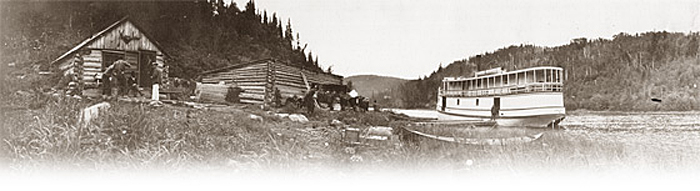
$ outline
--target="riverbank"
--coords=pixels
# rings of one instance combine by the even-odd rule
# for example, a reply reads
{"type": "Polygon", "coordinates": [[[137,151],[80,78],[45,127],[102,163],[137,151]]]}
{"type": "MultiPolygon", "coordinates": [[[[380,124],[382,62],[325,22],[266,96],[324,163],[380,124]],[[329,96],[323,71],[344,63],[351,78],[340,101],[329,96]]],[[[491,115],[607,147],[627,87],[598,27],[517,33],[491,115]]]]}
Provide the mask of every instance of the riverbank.
{"type": "MultiPolygon", "coordinates": [[[[151,107],[144,104],[111,101],[112,107],[90,127],[76,126],[78,110],[95,102],[60,98],[32,98],[12,97],[18,103],[43,103],[26,109],[3,110],[0,132],[2,140],[2,161],[9,172],[29,173],[50,171],[129,172],[219,173],[241,175],[280,173],[285,174],[312,175],[320,173],[350,176],[358,175],[411,174],[438,173],[458,176],[495,175],[531,176],[547,174],[617,174],[621,172],[673,174],[690,174],[700,172],[700,136],[697,130],[700,125],[667,123],[674,120],[677,115],[658,115],[657,119],[634,115],[604,115],[572,114],[565,121],[570,128],[562,130],[525,130],[517,135],[544,134],[537,140],[523,144],[490,146],[464,145],[423,138],[398,140],[397,144],[379,144],[350,148],[342,139],[343,126],[332,125],[332,121],[337,120],[346,125],[365,129],[371,126],[387,126],[399,128],[406,124],[386,112],[335,112],[319,111],[305,123],[295,122],[278,115],[281,111],[265,111],[249,105],[223,106],[209,109],[173,106],[151,107]]],[[[478,132],[478,138],[511,135],[495,129],[478,132]]],[[[690,112],[684,119],[692,123],[700,116],[690,112]]]]}

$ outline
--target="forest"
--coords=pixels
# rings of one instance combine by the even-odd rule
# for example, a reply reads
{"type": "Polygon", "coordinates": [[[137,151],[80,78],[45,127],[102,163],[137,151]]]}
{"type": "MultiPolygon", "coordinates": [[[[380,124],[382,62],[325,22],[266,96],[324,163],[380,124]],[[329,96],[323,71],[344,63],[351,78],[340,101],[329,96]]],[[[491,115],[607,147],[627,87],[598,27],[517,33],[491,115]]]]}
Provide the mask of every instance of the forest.
{"type": "Polygon", "coordinates": [[[313,70],[324,71],[318,64],[318,57],[306,49],[306,44],[301,43],[299,34],[293,31],[291,19],[284,20],[273,13],[256,9],[254,1],[247,2],[244,10],[240,10],[234,2],[226,6],[222,0],[193,0],[189,1],[0,1],[0,43],[4,46],[0,47],[0,63],[6,64],[11,63],[17,67],[46,67],[54,59],[77,44],[122,18],[128,17],[162,45],[167,53],[172,56],[167,61],[171,67],[171,76],[186,78],[194,78],[199,72],[225,66],[260,59],[273,58],[313,70]]]}
{"type": "Polygon", "coordinates": [[[565,107],[569,110],[585,109],[590,110],[639,111],[683,111],[700,109],[700,92],[698,88],[700,76],[700,60],[698,56],[698,32],[684,33],[660,31],[637,34],[618,33],[611,39],[600,38],[596,39],[577,38],[565,45],[553,47],[544,47],[532,45],[510,46],[470,57],[466,59],[455,61],[443,68],[442,65],[428,76],[407,82],[400,87],[385,94],[400,96],[399,106],[409,108],[429,108],[434,106],[437,99],[437,88],[442,78],[449,76],[473,76],[475,71],[499,67],[508,70],[514,70],[537,66],[557,66],[565,69],[564,90],[565,107]]]}
{"type": "MultiPolygon", "coordinates": [[[[242,11],[235,3],[226,6],[221,0],[193,0],[189,1],[0,1],[0,68],[3,74],[7,72],[6,67],[27,68],[48,67],[48,63],[80,42],[120,19],[127,16],[159,42],[172,57],[168,59],[171,76],[191,79],[202,71],[258,59],[273,58],[309,69],[330,72],[330,68],[324,69],[320,66],[318,56],[307,50],[299,34],[293,31],[291,19],[279,18],[278,14],[256,9],[254,1],[247,2],[242,11]]],[[[682,111],[700,109],[698,82],[700,75],[700,61],[698,57],[698,32],[682,33],[678,32],[655,31],[634,34],[618,33],[610,39],[600,38],[595,39],[577,38],[565,45],[550,47],[525,44],[508,46],[494,51],[472,56],[440,67],[429,75],[408,82],[382,93],[376,93],[371,97],[385,103],[390,107],[419,108],[432,108],[437,100],[437,88],[442,78],[448,76],[472,76],[475,71],[498,67],[508,70],[515,70],[535,66],[557,66],[565,68],[565,105],[568,110],[576,109],[633,111],[677,110],[682,111]]]]}

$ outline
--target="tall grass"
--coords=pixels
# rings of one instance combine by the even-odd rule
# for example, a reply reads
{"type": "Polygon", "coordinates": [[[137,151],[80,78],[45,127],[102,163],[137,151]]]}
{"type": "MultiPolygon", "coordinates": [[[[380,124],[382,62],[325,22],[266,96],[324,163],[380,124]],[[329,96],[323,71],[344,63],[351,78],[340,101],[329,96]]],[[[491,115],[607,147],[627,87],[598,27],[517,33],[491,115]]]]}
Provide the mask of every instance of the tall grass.
{"type": "Polygon", "coordinates": [[[32,98],[8,94],[11,101],[4,102],[3,108],[9,105],[23,109],[4,109],[0,121],[1,155],[5,166],[17,171],[31,171],[35,169],[73,170],[78,169],[102,171],[143,169],[181,172],[204,171],[220,171],[237,173],[282,172],[297,174],[311,174],[321,171],[337,172],[343,174],[386,172],[394,173],[435,171],[460,174],[488,173],[493,171],[520,174],[571,171],[600,173],[620,170],[641,169],[656,172],[690,171],[700,164],[700,148],[687,144],[676,145],[669,141],[680,138],[691,143],[700,142],[691,132],[644,132],[620,133],[581,129],[564,130],[500,129],[437,127],[430,133],[478,138],[493,138],[530,135],[544,131],[544,136],[538,140],[524,144],[500,146],[484,146],[462,145],[408,135],[397,130],[408,125],[406,121],[393,121],[388,114],[377,112],[335,112],[319,111],[311,117],[311,123],[292,122],[253,108],[243,109],[235,106],[216,111],[170,106],[157,107],[123,102],[109,102],[113,105],[90,125],[77,126],[78,110],[97,102],[36,94],[32,98]],[[337,119],[351,126],[365,129],[371,126],[391,126],[403,139],[367,146],[355,146],[355,153],[348,152],[341,136],[342,127],[329,126],[329,121],[337,119]],[[248,118],[251,113],[262,116],[263,122],[248,118]]]}

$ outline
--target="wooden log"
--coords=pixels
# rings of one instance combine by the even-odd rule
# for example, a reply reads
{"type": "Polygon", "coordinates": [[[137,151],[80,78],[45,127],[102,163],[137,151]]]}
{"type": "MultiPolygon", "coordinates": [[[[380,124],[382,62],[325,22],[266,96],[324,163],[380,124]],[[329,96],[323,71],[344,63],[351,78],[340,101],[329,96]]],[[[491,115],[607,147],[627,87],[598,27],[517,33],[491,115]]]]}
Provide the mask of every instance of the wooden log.
{"type": "Polygon", "coordinates": [[[263,101],[254,100],[242,99],[239,101],[242,103],[252,104],[259,105],[263,104],[263,101]]]}
{"type": "Polygon", "coordinates": [[[260,94],[243,93],[242,93],[238,96],[241,98],[251,99],[258,100],[264,100],[264,95],[260,94]]]}

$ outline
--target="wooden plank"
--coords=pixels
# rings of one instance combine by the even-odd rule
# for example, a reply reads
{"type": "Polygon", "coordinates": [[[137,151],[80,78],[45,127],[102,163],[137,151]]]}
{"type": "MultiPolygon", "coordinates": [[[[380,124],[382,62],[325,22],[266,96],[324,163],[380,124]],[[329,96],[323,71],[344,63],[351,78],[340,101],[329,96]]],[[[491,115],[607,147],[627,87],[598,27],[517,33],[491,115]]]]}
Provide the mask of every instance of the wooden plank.
{"type": "Polygon", "coordinates": [[[254,104],[259,105],[263,104],[263,101],[254,100],[242,99],[240,101],[241,103],[254,104]]]}
{"type": "Polygon", "coordinates": [[[241,83],[237,82],[235,83],[239,85],[240,86],[265,86],[266,84],[266,82],[239,82],[241,83]]]}
{"type": "Polygon", "coordinates": [[[88,67],[97,68],[101,68],[101,63],[99,62],[84,62],[83,66],[87,68],[88,67]]]}
{"type": "Polygon", "coordinates": [[[101,72],[101,68],[88,67],[84,67],[83,70],[86,71],[101,72]]]}
{"type": "Polygon", "coordinates": [[[256,94],[246,93],[242,93],[238,96],[241,98],[251,99],[260,100],[264,100],[264,95],[262,94],[256,94]]]}
{"type": "Polygon", "coordinates": [[[263,90],[266,88],[263,86],[238,86],[242,89],[249,90],[263,90]]]}

